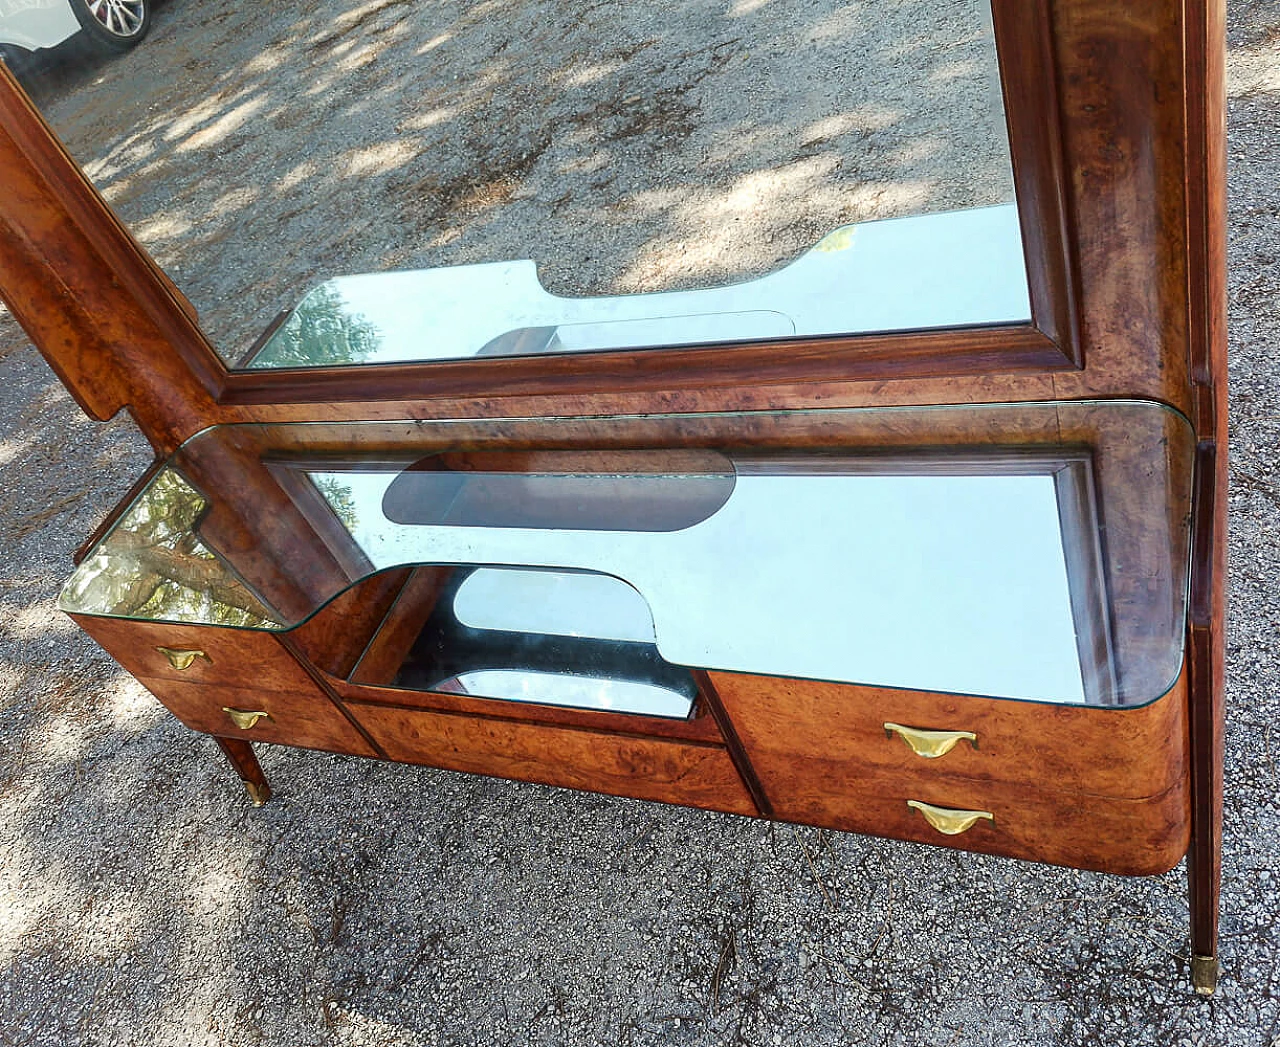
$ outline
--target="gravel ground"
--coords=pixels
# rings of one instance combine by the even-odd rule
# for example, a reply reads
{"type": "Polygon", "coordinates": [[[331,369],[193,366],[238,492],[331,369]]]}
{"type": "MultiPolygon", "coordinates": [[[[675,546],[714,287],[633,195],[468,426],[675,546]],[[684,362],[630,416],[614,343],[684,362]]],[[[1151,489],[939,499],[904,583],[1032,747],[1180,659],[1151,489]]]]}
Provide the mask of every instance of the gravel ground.
{"type": "MultiPolygon", "coordinates": [[[[52,607],[73,548],[148,460],[128,421],[86,422],[11,320],[0,315],[0,791],[0,1044],[311,1045],[543,1044],[1272,1045],[1279,1043],[1280,810],[1270,728],[1280,708],[1277,656],[1267,634],[1280,611],[1280,492],[1271,453],[1280,424],[1276,304],[1280,299],[1280,16],[1273,0],[1231,3],[1232,598],[1222,987],[1209,1003],[1186,991],[1184,875],[1127,880],[609,798],[266,747],[262,759],[277,798],[253,811],[209,740],[188,733],[52,607]]],[[[716,6],[684,4],[698,33],[676,34],[660,11],[484,2],[208,6],[170,0],[142,49],[108,62],[67,46],[25,69],[23,77],[78,159],[199,306],[215,341],[232,357],[312,279],[341,272],[501,257],[536,257],[554,290],[633,289],[734,277],[778,263],[841,220],[999,200],[1006,189],[998,148],[984,132],[974,46],[944,54],[939,41],[974,32],[973,6],[944,4],[948,23],[894,4],[911,40],[891,52],[899,77],[839,80],[847,93],[929,90],[968,134],[960,153],[892,107],[838,102],[825,72],[876,55],[870,4],[734,4],[731,31],[717,37],[716,6]],[[545,141],[521,112],[547,84],[563,129],[545,141]],[[746,111],[801,111],[797,125],[743,129],[746,111]],[[771,86],[741,54],[769,54],[788,87],[771,86]],[[413,75],[423,65],[464,85],[445,94],[413,75]],[[624,18],[604,51],[598,26],[624,18]],[[650,85],[638,119],[632,81],[650,85]],[[559,199],[585,181],[597,195],[559,199]]]]}

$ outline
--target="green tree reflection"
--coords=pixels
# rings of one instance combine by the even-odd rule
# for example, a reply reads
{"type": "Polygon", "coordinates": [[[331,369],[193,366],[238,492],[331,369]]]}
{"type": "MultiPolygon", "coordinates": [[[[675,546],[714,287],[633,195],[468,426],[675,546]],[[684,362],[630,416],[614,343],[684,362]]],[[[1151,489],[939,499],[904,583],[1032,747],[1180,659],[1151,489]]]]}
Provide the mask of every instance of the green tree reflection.
{"type": "Polygon", "coordinates": [[[254,628],[269,628],[277,625],[271,612],[200,539],[195,528],[206,503],[202,496],[176,472],[166,468],[66,583],[59,604],[66,611],[156,620],[185,621],[254,628]]]}
{"type": "Polygon", "coordinates": [[[251,362],[253,368],[281,368],[359,364],[379,350],[382,339],[380,330],[362,314],[350,310],[339,292],[326,284],[310,292],[251,362]]]}

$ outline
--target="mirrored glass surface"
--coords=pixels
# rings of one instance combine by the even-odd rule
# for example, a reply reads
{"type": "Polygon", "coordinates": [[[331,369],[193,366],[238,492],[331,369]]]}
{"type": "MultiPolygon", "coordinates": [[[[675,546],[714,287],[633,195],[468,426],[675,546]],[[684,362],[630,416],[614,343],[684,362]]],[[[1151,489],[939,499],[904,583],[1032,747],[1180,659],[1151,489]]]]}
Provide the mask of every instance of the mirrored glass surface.
{"type": "MultiPolygon", "coordinates": [[[[698,691],[690,671],[671,664],[660,654],[647,604],[637,591],[618,578],[589,573],[530,569],[458,567],[432,595],[432,611],[389,684],[397,688],[682,719],[689,717],[698,691]]],[[[366,679],[358,669],[352,678],[359,683],[383,683],[366,679]]]]}
{"type": "Polygon", "coordinates": [[[1192,447],[1186,419],[1155,404],[1115,402],[805,412],[557,422],[369,423],[223,427],[186,444],[68,583],[63,608],[91,613],[222,624],[248,593],[280,628],[302,622],[362,577],[404,565],[431,565],[441,580],[430,597],[446,614],[411,686],[435,687],[471,672],[512,669],[668,686],[648,669],[619,675],[615,657],[628,645],[644,648],[649,667],[722,670],[1068,703],[1125,704],[1151,700],[1170,686],[1181,665],[1192,447]],[[159,516],[172,490],[196,491],[207,507],[187,512],[170,544],[209,550],[203,594],[169,606],[148,596],[163,567],[136,556],[138,521],[159,516]],[[680,439],[682,450],[485,451],[486,433],[509,442],[523,423],[549,435],[571,424],[579,449],[649,425],[653,440],[680,439]],[[612,490],[658,491],[655,527],[639,496],[603,513],[600,483],[612,490]],[[449,499],[417,477],[449,475],[449,499]],[[477,658],[457,662],[455,654],[474,641],[477,658]],[[234,477],[234,498],[212,493],[234,477]],[[683,501],[665,494],[683,485],[692,493],[683,501]],[[97,581],[142,575],[133,585],[97,581]]]}
{"type": "MultiPolygon", "coordinates": [[[[1013,221],[970,213],[1013,204],[1011,164],[988,4],[983,0],[686,0],[670,5],[549,5],[528,0],[447,0],[425,5],[330,0],[313,5],[230,5],[212,20],[197,5],[169,4],[163,12],[167,45],[148,38],[134,54],[86,61],[82,50],[56,48],[15,64],[49,121],[122,217],[193,302],[214,343],[234,366],[278,314],[307,298],[296,322],[250,363],[265,367],[701,343],[1026,318],[1021,251],[1013,221]],[[435,273],[406,296],[395,281],[371,292],[333,277],[407,271],[435,273]],[[408,329],[404,310],[440,296],[408,329]]],[[[45,47],[80,29],[67,16],[45,47]]]]}

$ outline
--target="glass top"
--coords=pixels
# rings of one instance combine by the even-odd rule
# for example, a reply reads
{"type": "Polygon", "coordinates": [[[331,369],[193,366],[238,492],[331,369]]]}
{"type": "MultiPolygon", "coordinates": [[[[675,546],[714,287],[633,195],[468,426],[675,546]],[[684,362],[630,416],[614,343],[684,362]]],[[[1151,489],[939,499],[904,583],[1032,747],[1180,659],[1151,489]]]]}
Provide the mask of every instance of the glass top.
{"type": "MultiPolygon", "coordinates": [[[[1193,436],[1184,417],[1153,403],[1114,401],[627,418],[224,426],[206,431],[183,445],[89,554],[62,591],[60,607],[76,613],[272,630],[294,628],[362,578],[402,565],[446,565],[453,573],[450,619],[456,629],[570,636],[654,646],[663,662],[680,666],[1068,703],[1136,705],[1162,695],[1181,669],[1193,436]]],[[[457,676],[455,690],[475,684],[473,672],[457,676]]]]}

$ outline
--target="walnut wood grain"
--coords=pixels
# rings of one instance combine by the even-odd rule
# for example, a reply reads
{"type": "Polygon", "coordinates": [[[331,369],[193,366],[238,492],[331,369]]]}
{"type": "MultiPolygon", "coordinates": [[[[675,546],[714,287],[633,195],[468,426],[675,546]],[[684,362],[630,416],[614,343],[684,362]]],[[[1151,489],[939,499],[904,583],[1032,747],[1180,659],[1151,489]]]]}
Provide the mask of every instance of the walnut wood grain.
{"type": "Polygon", "coordinates": [[[725,740],[705,701],[699,697],[689,718],[662,717],[505,700],[438,692],[412,690],[385,685],[374,686],[327,678],[326,682],[350,710],[358,704],[395,706],[408,710],[420,710],[582,729],[611,734],[683,740],[724,746],[725,740]]]}
{"type": "Polygon", "coordinates": [[[374,757],[379,755],[330,700],[317,689],[309,692],[300,690],[276,691],[246,686],[236,687],[180,682],[170,679],[139,676],[139,682],[188,727],[197,731],[250,742],[267,742],[339,753],[374,757]],[[270,714],[247,729],[239,729],[224,708],[248,712],[263,711],[270,714]]]}
{"type": "MultiPolygon", "coordinates": [[[[368,646],[349,674],[353,682],[375,686],[389,686],[403,664],[411,648],[434,609],[439,596],[454,571],[453,567],[416,567],[412,573],[369,641],[368,646]]],[[[343,672],[333,676],[347,676],[343,672]]]]}
{"type": "Polygon", "coordinates": [[[217,686],[309,694],[318,690],[311,678],[287,653],[273,634],[267,632],[199,625],[156,623],[74,614],[72,618],[118,662],[135,676],[217,686]],[[195,657],[184,671],[176,669],[158,647],[178,650],[203,651],[206,657],[195,657]]]}
{"type": "Polygon", "coordinates": [[[380,572],[358,583],[331,601],[305,623],[289,631],[290,637],[305,659],[326,673],[336,677],[346,677],[359,660],[414,572],[410,567],[380,572]]]}
{"type": "Polygon", "coordinates": [[[1034,783],[1057,792],[1136,799],[1162,793],[1187,776],[1186,682],[1181,678],[1164,698],[1138,709],[1086,708],[716,672],[709,675],[774,808],[783,818],[789,798],[803,791],[816,797],[826,792],[838,806],[846,777],[897,775],[926,771],[930,776],[992,784],[1034,783]],[[964,741],[941,758],[925,759],[912,753],[901,739],[885,734],[884,722],[931,730],[971,731],[978,735],[977,748],[964,741]]]}
{"type": "Polygon", "coordinates": [[[1123,875],[1153,875],[1168,871],[1184,856],[1188,838],[1188,795],[1184,782],[1158,796],[1131,800],[1055,792],[1022,784],[994,784],[935,779],[923,774],[909,777],[863,777],[851,772],[827,789],[797,788],[776,805],[777,818],[799,823],[1123,875]],[[995,820],[978,822],[969,831],[950,837],[935,830],[905,802],[910,798],[944,808],[990,812],[995,820]]]}
{"type": "Polygon", "coordinates": [[[458,715],[356,703],[349,708],[392,760],[506,778],[751,815],[757,812],[724,747],[458,715]]]}
{"type": "Polygon", "coordinates": [[[210,503],[197,528],[202,540],[234,566],[237,574],[288,623],[306,617],[320,604],[358,577],[343,554],[330,547],[335,531],[318,527],[262,460],[261,434],[255,427],[234,427],[219,431],[217,440],[191,440],[173,459],[172,464],[210,503]]]}
{"type": "Polygon", "coordinates": [[[187,436],[213,422],[235,417],[236,411],[214,406],[226,370],[199,328],[190,305],[117,218],[58,141],[6,68],[0,68],[0,185],[4,185],[4,202],[0,209],[0,295],[82,408],[91,416],[105,421],[127,405],[143,432],[158,450],[170,451],[187,436]]]}

